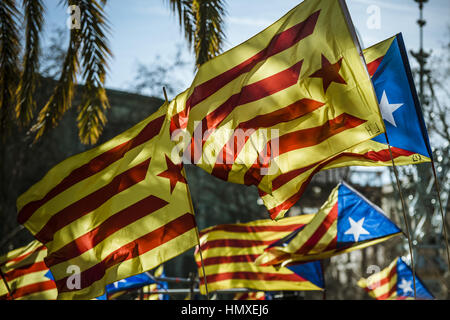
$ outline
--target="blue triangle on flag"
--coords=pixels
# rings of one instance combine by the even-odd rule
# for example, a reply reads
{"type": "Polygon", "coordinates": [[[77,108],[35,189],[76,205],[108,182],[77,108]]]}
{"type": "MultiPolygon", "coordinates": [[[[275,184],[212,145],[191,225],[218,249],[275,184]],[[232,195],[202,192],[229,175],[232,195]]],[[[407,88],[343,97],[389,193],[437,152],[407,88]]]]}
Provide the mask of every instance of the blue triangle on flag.
{"type": "MultiPolygon", "coordinates": [[[[414,282],[412,271],[408,265],[400,258],[398,258],[397,263],[397,297],[414,297],[414,291],[413,280],[414,282]]],[[[434,297],[421,281],[416,274],[416,299],[434,299],[434,297]]]]}
{"type": "Polygon", "coordinates": [[[322,266],[320,261],[313,261],[315,262],[304,263],[302,264],[288,265],[287,268],[296,274],[308,281],[323,289],[324,289],[324,278],[323,273],[322,266]]]}
{"type": "MultiPolygon", "coordinates": [[[[432,156],[428,135],[422,112],[414,84],[402,36],[398,34],[391,45],[372,78],[373,83],[383,116],[386,130],[391,146],[395,147],[425,156],[431,158],[432,156]]],[[[375,141],[386,144],[386,139],[384,133],[372,139],[375,141]]]]}
{"type": "Polygon", "coordinates": [[[382,210],[365,198],[355,190],[345,183],[341,183],[338,189],[338,211],[337,234],[337,247],[341,248],[350,246],[355,243],[374,239],[401,232],[401,230],[388,218],[382,212],[382,210]]]}

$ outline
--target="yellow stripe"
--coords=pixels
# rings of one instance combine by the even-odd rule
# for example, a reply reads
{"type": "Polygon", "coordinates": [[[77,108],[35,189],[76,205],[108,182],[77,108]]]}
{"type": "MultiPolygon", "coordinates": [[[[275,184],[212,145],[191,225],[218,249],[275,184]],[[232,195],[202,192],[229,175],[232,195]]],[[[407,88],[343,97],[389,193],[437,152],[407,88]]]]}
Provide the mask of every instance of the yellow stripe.
{"type": "Polygon", "coordinates": [[[322,252],[327,248],[337,235],[337,226],[338,220],[336,219],[328,230],[322,237],[316,245],[310,250],[309,254],[314,254],[322,252]]]}
{"type": "Polygon", "coordinates": [[[56,300],[57,295],[58,293],[56,288],[48,290],[38,292],[21,297],[20,297],[14,300],[56,300]]]}
{"type": "Polygon", "coordinates": [[[393,237],[401,234],[401,232],[394,234],[384,237],[370,241],[365,242],[351,247],[346,249],[337,251],[338,250],[332,250],[312,255],[301,255],[291,254],[290,257],[281,263],[281,266],[285,266],[290,263],[297,262],[303,262],[320,260],[329,258],[335,255],[345,253],[364,248],[374,245],[387,240],[393,237]]]}
{"type": "Polygon", "coordinates": [[[39,248],[39,247],[43,245],[38,241],[34,240],[27,245],[14,250],[10,251],[2,256],[0,258],[0,265],[2,265],[11,260],[18,257],[23,256],[32,252],[39,248]]]}
{"type": "MultiPolygon", "coordinates": [[[[129,152],[122,158],[117,161],[104,170],[74,185],[50,200],[35,212],[26,223],[27,227],[34,233],[39,232],[45,225],[51,217],[68,206],[89,195],[100,189],[111,182],[116,176],[134,167],[149,158],[151,154],[150,144],[145,143],[129,152]]],[[[128,193],[131,188],[123,191],[122,193],[128,193]]]]}
{"type": "Polygon", "coordinates": [[[368,64],[379,58],[383,56],[385,56],[396,36],[393,36],[389,38],[370,47],[363,50],[363,52],[365,59],[367,63],[368,64]]]}
{"type": "Polygon", "coordinates": [[[309,240],[326,218],[334,206],[337,202],[338,196],[338,190],[340,185],[337,185],[332,191],[329,197],[316,214],[310,223],[306,225],[304,229],[293,239],[290,242],[286,247],[275,247],[271,249],[278,250],[288,253],[293,253],[303,246],[304,243],[309,240]]]}
{"type": "Polygon", "coordinates": [[[169,260],[193,247],[197,241],[195,228],[154,249],[147,252],[137,257],[122,262],[106,270],[106,274],[101,280],[94,282],[91,286],[77,291],[60,293],[57,298],[61,300],[80,299],[91,299],[102,295],[105,291],[105,285],[130,276],[138,274],[151,269],[165,261],[169,260]],[[171,250],[171,248],[177,248],[177,250],[171,250]]]}

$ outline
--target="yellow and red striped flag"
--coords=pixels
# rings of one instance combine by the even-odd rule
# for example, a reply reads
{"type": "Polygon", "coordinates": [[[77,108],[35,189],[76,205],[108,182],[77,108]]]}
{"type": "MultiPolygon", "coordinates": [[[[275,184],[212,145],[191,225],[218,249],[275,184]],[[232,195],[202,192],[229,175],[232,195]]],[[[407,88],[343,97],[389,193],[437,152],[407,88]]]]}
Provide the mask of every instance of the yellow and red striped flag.
{"type": "MultiPolygon", "coordinates": [[[[286,201],[286,193],[274,192],[273,182],[279,175],[287,174],[300,167],[306,167],[335,155],[361,142],[372,138],[385,130],[367,69],[360,56],[361,50],[354,40],[352,28],[340,1],[328,0],[305,0],[279,20],[252,38],[202,65],[189,89],[175,98],[169,107],[171,118],[171,132],[174,139],[183,139],[184,161],[190,161],[215,176],[230,182],[257,186],[262,192],[273,196],[271,201],[264,201],[273,218],[281,218],[293,203],[286,201]]],[[[292,182],[292,189],[299,185],[292,182]]]]}
{"type": "Polygon", "coordinates": [[[363,142],[343,152],[324,161],[320,161],[310,166],[299,166],[293,170],[280,175],[272,181],[272,194],[260,192],[263,201],[269,206],[274,206],[281,201],[285,201],[278,209],[287,208],[299,200],[312,177],[318,171],[347,166],[392,166],[391,153],[396,165],[405,165],[431,161],[432,153],[426,128],[412,78],[405,47],[400,33],[399,34],[364,50],[365,60],[384,114],[385,124],[391,147],[390,151],[383,133],[372,139],[363,142]]]}
{"type": "MultiPolygon", "coordinates": [[[[357,285],[365,290],[372,297],[378,300],[397,300],[414,299],[414,281],[412,271],[408,265],[399,257],[398,257],[387,267],[379,272],[374,274],[367,278],[362,278],[358,281],[357,285]]],[[[434,297],[430,291],[426,288],[420,279],[416,276],[415,282],[416,290],[416,299],[427,300],[434,299],[434,297]]]]}
{"type": "MultiPolygon", "coordinates": [[[[163,294],[153,294],[150,292],[162,291],[167,288],[167,283],[166,283],[162,285],[159,283],[155,283],[143,287],[142,290],[144,291],[143,298],[145,300],[168,300],[166,299],[165,299],[163,294]]],[[[164,275],[164,269],[163,265],[161,265],[154,271],[153,276],[158,277],[160,277],[164,275]]]]}
{"type": "Polygon", "coordinates": [[[193,247],[197,242],[196,227],[186,181],[182,170],[182,164],[171,158],[171,152],[174,144],[170,139],[166,103],[156,113],[109,141],[95,148],[67,159],[50,170],[45,177],[17,199],[18,220],[28,228],[37,239],[46,245],[48,252],[45,262],[54,276],[58,290],[58,299],[90,299],[103,295],[106,285],[153,268],[193,247]]]}
{"type": "MultiPolygon", "coordinates": [[[[266,246],[282,238],[297,229],[302,227],[312,219],[312,215],[301,215],[293,217],[288,217],[278,221],[273,221],[269,219],[253,221],[248,223],[219,225],[207,228],[200,232],[200,242],[205,270],[208,290],[212,291],[236,288],[246,288],[264,291],[293,290],[323,290],[323,277],[320,264],[307,264],[299,268],[293,267],[292,269],[286,268],[275,269],[273,266],[263,267],[255,265],[254,261],[263,251],[266,246]]],[[[200,255],[198,247],[195,254],[200,282],[200,290],[202,294],[206,293],[200,255]]]]}
{"type": "Polygon", "coordinates": [[[47,248],[39,242],[35,240],[30,243],[26,246],[16,249],[0,257],[0,269],[5,279],[0,278],[0,300],[4,299],[23,300],[55,300],[57,296],[57,292],[56,285],[52,278],[50,271],[44,262],[44,258],[47,254],[47,248]],[[11,292],[11,296],[8,292],[8,287],[11,292]],[[4,281],[9,285],[7,287],[4,281]]]}

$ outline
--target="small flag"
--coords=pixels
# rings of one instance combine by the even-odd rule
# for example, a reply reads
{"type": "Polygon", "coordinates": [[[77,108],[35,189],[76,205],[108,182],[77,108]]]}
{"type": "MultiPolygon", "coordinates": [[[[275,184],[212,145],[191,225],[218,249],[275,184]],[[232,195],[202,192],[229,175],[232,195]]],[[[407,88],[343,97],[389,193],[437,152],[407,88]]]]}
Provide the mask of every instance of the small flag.
{"type": "Polygon", "coordinates": [[[157,112],[113,139],[95,148],[67,159],[56,166],[18,199],[18,220],[28,228],[36,238],[48,247],[48,256],[44,259],[53,274],[58,290],[58,299],[90,299],[101,296],[105,291],[106,285],[151,269],[197,245],[196,227],[186,181],[183,172],[182,164],[171,158],[174,143],[170,140],[169,123],[166,119],[167,104],[164,104],[157,112]]]}
{"type": "MultiPolygon", "coordinates": [[[[281,189],[275,190],[273,181],[281,175],[289,175],[294,170],[312,165],[319,161],[323,161],[363,141],[370,139],[385,131],[374,91],[365,65],[360,56],[361,50],[354,40],[350,24],[340,1],[316,0],[305,0],[272,25],[247,41],[216,57],[201,66],[190,88],[175,98],[169,106],[171,118],[171,132],[174,138],[180,139],[185,161],[190,161],[216,177],[230,182],[257,186],[261,193],[268,194],[270,198],[262,198],[272,218],[282,218],[284,214],[295,202],[288,201],[290,194],[281,189]]],[[[298,190],[298,181],[291,181],[289,188],[298,190]]]]}
{"type": "MultiPolygon", "coordinates": [[[[370,296],[378,300],[396,299],[397,300],[409,299],[414,298],[414,289],[412,269],[398,256],[387,268],[367,278],[361,278],[357,284],[362,288],[366,290],[370,296]]],[[[428,289],[427,289],[416,274],[416,298],[424,300],[433,299],[435,298],[428,289]]]]}
{"type": "MultiPolygon", "coordinates": [[[[276,222],[271,220],[259,220],[247,223],[217,225],[200,231],[200,241],[208,287],[208,291],[213,291],[234,288],[246,288],[264,291],[293,290],[323,290],[323,276],[321,266],[319,262],[277,269],[271,266],[265,267],[255,266],[254,259],[261,254],[267,245],[282,238],[294,230],[303,226],[311,220],[311,214],[292,217],[288,217],[276,222]]],[[[195,257],[198,268],[201,294],[205,294],[204,280],[199,251],[196,250],[195,257]]]]}
{"type": "Polygon", "coordinates": [[[0,269],[5,278],[0,278],[0,300],[6,299],[21,300],[55,300],[57,296],[57,292],[56,285],[53,280],[51,273],[44,262],[44,258],[47,254],[47,248],[35,240],[30,243],[26,246],[13,250],[0,258],[0,269]],[[12,294],[9,296],[8,289],[4,283],[5,279],[12,294]]]}
{"type": "MultiPolygon", "coordinates": [[[[392,155],[396,165],[405,165],[429,162],[432,156],[428,135],[414,84],[402,35],[399,34],[364,50],[364,54],[380,106],[391,148],[392,155]]],[[[284,210],[298,201],[315,173],[327,169],[350,166],[392,166],[391,157],[384,133],[382,133],[371,139],[363,142],[343,152],[324,161],[319,161],[309,166],[302,165],[288,172],[281,174],[272,181],[272,193],[259,192],[265,203],[273,203],[273,207],[281,201],[280,205],[274,207],[276,211],[284,210]]]]}
{"type": "Polygon", "coordinates": [[[270,245],[265,249],[263,254],[256,259],[256,264],[263,266],[273,265],[278,266],[284,266],[296,263],[321,260],[339,254],[359,249],[382,242],[401,233],[399,228],[383,214],[382,210],[373,204],[352,188],[345,183],[340,183],[332,192],[328,199],[307,225],[296,230],[282,239],[270,245]]]}

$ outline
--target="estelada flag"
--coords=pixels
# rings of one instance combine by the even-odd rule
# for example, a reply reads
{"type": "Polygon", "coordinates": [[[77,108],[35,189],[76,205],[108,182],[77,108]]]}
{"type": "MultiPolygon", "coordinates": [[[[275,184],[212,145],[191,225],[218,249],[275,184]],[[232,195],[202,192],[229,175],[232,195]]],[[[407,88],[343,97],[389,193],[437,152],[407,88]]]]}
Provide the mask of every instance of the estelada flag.
{"type": "Polygon", "coordinates": [[[58,289],[58,299],[91,299],[103,295],[106,285],[153,268],[197,245],[196,228],[189,194],[181,163],[176,163],[170,158],[174,143],[170,139],[166,103],[158,111],[128,130],[102,145],[67,159],[54,167],[41,180],[20,196],[17,202],[19,222],[25,225],[48,249],[48,255],[44,260],[53,275],[58,289]]]}
{"type": "MultiPolygon", "coordinates": [[[[393,158],[396,165],[407,165],[430,161],[432,155],[426,126],[423,117],[413,80],[404,43],[401,34],[399,34],[364,50],[364,54],[380,106],[391,148],[393,158]]],[[[372,139],[363,142],[343,152],[324,161],[320,161],[310,166],[299,166],[294,170],[281,174],[272,181],[272,194],[259,192],[263,200],[274,212],[284,210],[297,202],[300,198],[314,174],[322,170],[348,166],[392,166],[391,157],[384,133],[382,133],[372,139]]]]}
{"type": "MultiPolygon", "coordinates": [[[[413,79],[402,35],[398,34],[363,51],[379,102],[394,160],[396,165],[405,165],[431,161],[432,155],[428,134],[413,79]]],[[[392,162],[388,150],[385,134],[381,134],[376,137],[352,148],[349,152],[354,154],[353,159],[351,154],[340,157],[331,163],[326,168],[344,165],[378,166],[382,165],[391,166],[392,162]]]]}
{"type": "Polygon", "coordinates": [[[343,182],[334,188],[327,200],[308,224],[295,230],[284,238],[268,246],[260,256],[255,261],[257,265],[266,266],[272,265],[279,266],[287,266],[293,263],[298,263],[321,260],[336,255],[367,247],[387,240],[402,233],[400,229],[389,219],[385,216],[381,209],[372,203],[347,184],[343,182]]]}
{"type": "MultiPolygon", "coordinates": [[[[278,221],[273,221],[269,219],[254,221],[247,223],[217,225],[200,231],[200,246],[202,253],[208,291],[224,290],[234,288],[245,288],[264,291],[295,290],[322,290],[324,286],[323,274],[320,262],[316,262],[276,269],[272,266],[262,267],[255,265],[254,261],[263,251],[266,246],[282,238],[293,231],[311,221],[312,215],[303,215],[292,217],[288,217],[278,221]]],[[[200,292],[205,294],[205,289],[201,257],[197,249],[194,257],[197,263],[200,283],[200,292]]]]}
{"type": "MultiPolygon", "coordinates": [[[[180,141],[180,149],[184,150],[184,161],[190,161],[215,176],[230,182],[257,186],[261,191],[270,195],[273,191],[273,181],[280,175],[287,174],[300,167],[305,167],[333,156],[363,141],[370,139],[385,131],[369,74],[361,56],[362,51],[355,42],[355,32],[341,1],[327,0],[305,0],[276,22],[247,41],[212,59],[200,67],[190,88],[175,98],[169,106],[171,118],[171,132],[174,140],[180,141]]],[[[264,201],[273,218],[280,218],[292,204],[286,203],[284,195],[274,195],[272,201],[264,201]]]]}
{"type": "Polygon", "coordinates": [[[35,240],[23,247],[11,251],[0,258],[0,269],[3,275],[0,279],[0,300],[4,299],[19,300],[55,300],[57,296],[56,284],[52,279],[50,271],[44,262],[44,258],[47,254],[47,248],[41,243],[35,240]],[[11,294],[8,293],[8,287],[11,292],[11,294]]]}
{"type": "MultiPolygon", "coordinates": [[[[413,274],[411,269],[399,256],[387,267],[381,271],[366,278],[362,278],[358,281],[357,285],[366,290],[370,296],[378,300],[401,300],[414,298],[413,274]]],[[[428,290],[420,279],[416,274],[415,278],[416,292],[416,299],[426,300],[435,298],[429,290],[428,290]]]]}
{"type": "Polygon", "coordinates": [[[253,292],[237,293],[233,298],[233,300],[266,300],[265,293],[266,292],[260,291],[257,291],[253,292]]]}

